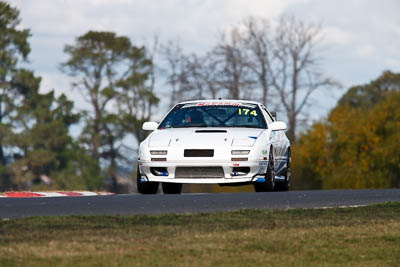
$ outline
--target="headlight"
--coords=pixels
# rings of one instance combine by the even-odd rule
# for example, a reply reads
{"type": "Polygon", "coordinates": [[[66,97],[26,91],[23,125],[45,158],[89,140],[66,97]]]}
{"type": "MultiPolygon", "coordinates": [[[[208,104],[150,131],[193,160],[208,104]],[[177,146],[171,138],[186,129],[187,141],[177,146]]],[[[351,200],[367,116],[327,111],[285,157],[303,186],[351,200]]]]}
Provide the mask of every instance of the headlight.
{"type": "Polygon", "coordinates": [[[153,155],[167,155],[167,150],[150,150],[150,154],[153,155]]]}
{"type": "Polygon", "coordinates": [[[248,155],[250,151],[251,150],[232,150],[231,153],[233,155],[248,155]]]}

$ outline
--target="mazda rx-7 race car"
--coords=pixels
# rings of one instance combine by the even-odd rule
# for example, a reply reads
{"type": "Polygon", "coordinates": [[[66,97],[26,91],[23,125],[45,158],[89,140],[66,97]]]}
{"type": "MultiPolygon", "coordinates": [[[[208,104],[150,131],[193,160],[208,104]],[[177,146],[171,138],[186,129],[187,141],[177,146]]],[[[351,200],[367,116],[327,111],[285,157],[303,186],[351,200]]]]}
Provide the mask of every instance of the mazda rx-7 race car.
{"type": "Polygon", "coordinates": [[[290,164],[291,160],[290,143],[285,134],[286,124],[275,120],[265,106],[257,102],[240,100],[205,100],[179,103],[169,111],[159,124],[155,122],[147,122],[143,124],[143,129],[153,131],[140,145],[138,156],[137,181],[137,188],[140,193],[147,194],[155,194],[161,182],[164,194],[179,194],[182,190],[183,183],[203,184],[236,185],[254,184],[255,192],[263,192],[277,190],[288,190],[290,186],[290,164]]]}

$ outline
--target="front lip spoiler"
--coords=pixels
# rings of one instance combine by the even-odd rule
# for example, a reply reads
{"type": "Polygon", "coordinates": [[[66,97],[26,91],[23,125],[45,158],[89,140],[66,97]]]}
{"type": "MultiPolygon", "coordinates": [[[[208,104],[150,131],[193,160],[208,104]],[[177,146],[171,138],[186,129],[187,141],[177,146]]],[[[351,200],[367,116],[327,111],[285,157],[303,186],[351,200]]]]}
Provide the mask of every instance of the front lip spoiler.
{"type": "Polygon", "coordinates": [[[265,181],[265,175],[263,174],[256,174],[255,176],[249,177],[227,178],[173,178],[159,177],[155,177],[147,178],[149,182],[161,182],[172,183],[193,184],[212,184],[229,185],[248,183],[250,184],[255,182],[259,179],[264,179],[265,181]]]}
{"type": "Polygon", "coordinates": [[[253,178],[249,177],[245,178],[165,178],[153,177],[148,180],[151,182],[164,182],[168,183],[197,184],[222,184],[239,183],[243,183],[252,182],[253,178]]]}

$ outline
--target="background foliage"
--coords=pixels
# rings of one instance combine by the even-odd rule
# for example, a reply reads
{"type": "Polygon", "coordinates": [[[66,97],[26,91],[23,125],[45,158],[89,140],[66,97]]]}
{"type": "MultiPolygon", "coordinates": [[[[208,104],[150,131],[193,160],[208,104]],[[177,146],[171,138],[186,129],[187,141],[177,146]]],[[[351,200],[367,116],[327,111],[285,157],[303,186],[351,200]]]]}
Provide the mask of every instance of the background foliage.
{"type": "Polygon", "coordinates": [[[350,88],[331,112],[326,120],[315,124],[300,137],[293,150],[293,164],[294,180],[296,188],[332,189],[337,188],[387,188],[400,186],[400,134],[400,75],[387,71],[377,79],[368,84],[350,88]]]}

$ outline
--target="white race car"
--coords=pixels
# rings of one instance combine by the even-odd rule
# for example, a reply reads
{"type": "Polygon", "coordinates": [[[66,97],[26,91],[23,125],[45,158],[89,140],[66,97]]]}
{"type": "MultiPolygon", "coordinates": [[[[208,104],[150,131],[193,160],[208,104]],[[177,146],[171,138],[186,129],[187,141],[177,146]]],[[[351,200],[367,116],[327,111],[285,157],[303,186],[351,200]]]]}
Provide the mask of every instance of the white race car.
{"type": "Polygon", "coordinates": [[[253,184],[256,192],[263,192],[277,190],[288,190],[290,186],[290,164],[291,160],[290,143],[284,132],[286,128],[285,122],[276,121],[269,111],[261,104],[253,101],[231,100],[200,100],[180,103],[173,107],[160,123],[152,122],[143,123],[143,129],[154,131],[140,144],[138,156],[137,188],[140,193],[147,194],[155,194],[161,182],[164,194],[179,194],[182,190],[182,183],[202,184],[236,185],[253,184]]]}

